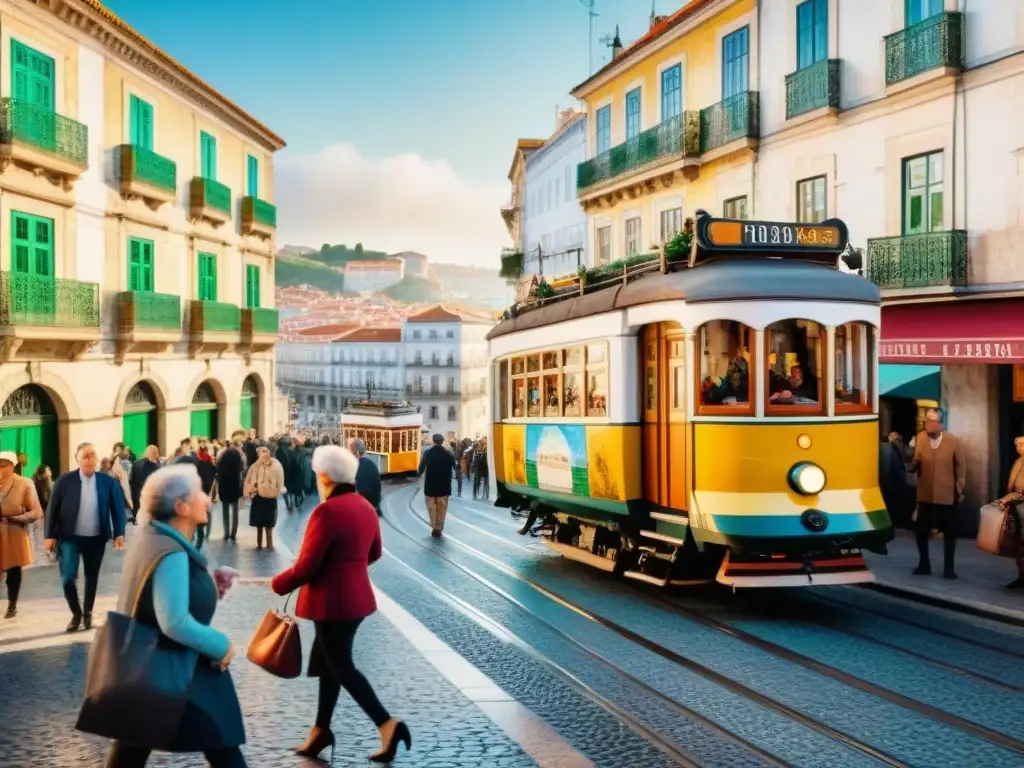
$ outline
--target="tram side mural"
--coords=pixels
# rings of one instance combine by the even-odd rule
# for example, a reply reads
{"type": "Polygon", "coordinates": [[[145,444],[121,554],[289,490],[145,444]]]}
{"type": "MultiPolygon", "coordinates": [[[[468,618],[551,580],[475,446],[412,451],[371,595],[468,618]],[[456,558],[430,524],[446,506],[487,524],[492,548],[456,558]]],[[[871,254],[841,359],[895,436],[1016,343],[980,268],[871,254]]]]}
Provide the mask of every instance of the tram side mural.
{"type": "Polygon", "coordinates": [[[534,488],[582,496],[590,496],[585,428],[577,425],[528,425],[526,436],[526,477],[528,486],[534,488]]]}

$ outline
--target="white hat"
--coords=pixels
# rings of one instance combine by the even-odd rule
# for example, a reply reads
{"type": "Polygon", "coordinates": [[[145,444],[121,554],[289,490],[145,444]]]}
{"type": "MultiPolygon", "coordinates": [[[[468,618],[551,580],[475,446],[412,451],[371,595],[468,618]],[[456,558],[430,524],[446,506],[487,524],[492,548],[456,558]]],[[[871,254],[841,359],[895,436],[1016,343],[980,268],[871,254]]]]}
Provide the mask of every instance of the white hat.
{"type": "Polygon", "coordinates": [[[0,463],[5,461],[17,466],[19,462],[18,457],[16,453],[12,451],[2,451],[0,454],[0,463]]]}

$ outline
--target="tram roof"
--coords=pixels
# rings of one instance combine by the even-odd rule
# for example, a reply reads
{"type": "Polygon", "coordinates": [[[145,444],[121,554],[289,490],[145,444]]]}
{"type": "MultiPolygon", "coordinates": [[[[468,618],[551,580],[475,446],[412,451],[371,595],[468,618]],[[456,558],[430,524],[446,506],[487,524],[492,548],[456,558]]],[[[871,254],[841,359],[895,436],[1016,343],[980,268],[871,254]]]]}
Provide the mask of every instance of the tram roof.
{"type": "Polygon", "coordinates": [[[513,333],[650,303],[681,300],[690,303],[789,300],[881,304],[880,290],[875,284],[858,275],[843,272],[822,264],[803,261],[767,258],[763,256],[717,261],[663,275],[652,275],[619,286],[548,304],[499,323],[486,336],[491,339],[513,333]]]}

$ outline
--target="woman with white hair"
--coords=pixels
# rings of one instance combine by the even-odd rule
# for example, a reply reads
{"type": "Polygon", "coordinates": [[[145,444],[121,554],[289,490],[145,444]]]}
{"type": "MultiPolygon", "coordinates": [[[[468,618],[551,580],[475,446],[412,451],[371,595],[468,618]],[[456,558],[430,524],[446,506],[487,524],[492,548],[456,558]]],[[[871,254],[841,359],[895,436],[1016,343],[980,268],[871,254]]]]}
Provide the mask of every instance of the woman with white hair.
{"type": "Polygon", "coordinates": [[[191,464],[175,464],[157,470],[146,480],[139,504],[146,524],[125,558],[117,611],[130,616],[136,600],[135,621],[158,629],[167,640],[199,653],[180,724],[170,745],[154,743],[153,736],[141,731],[131,742],[113,741],[106,763],[107,768],[142,768],[154,749],[179,753],[202,752],[212,768],[245,768],[246,764],[240,749],[246,738],[239,701],[228,669],[236,650],[226,635],[210,626],[220,597],[231,585],[230,576],[217,574],[217,580],[209,573],[206,559],[191,544],[197,525],[207,524],[210,499],[203,491],[197,469],[191,464]]]}
{"type": "Polygon", "coordinates": [[[354,664],[352,653],[355,634],[364,619],[376,611],[376,603],[369,575],[369,565],[381,557],[382,547],[380,528],[375,508],[354,490],[359,462],[350,451],[338,446],[329,445],[317,448],[313,455],[312,466],[322,501],[310,515],[298,558],[292,566],[275,577],[271,584],[275,594],[286,595],[299,588],[296,616],[315,622],[315,637],[307,675],[319,678],[318,706],[315,724],[306,742],[295,751],[301,756],[317,757],[329,746],[333,752],[335,741],[330,722],[343,686],[378,728],[382,749],[369,758],[376,763],[388,763],[394,758],[400,743],[411,749],[411,734],[404,722],[393,719],[381,704],[369,683],[354,664]]]}

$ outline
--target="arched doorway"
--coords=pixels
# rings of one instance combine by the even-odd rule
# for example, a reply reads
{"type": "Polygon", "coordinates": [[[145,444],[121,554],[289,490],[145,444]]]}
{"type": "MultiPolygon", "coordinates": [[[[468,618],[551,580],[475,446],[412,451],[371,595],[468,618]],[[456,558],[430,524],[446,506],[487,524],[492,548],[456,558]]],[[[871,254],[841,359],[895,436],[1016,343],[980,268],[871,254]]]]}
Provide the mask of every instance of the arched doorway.
{"type": "Polygon", "coordinates": [[[247,431],[253,428],[260,429],[259,422],[260,406],[257,382],[252,376],[248,376],[243,382],[241,396],[240,419],[240,425],[242,429],[247,431]]]}
{"type": "Polygon", "coordinates": [[[158,443],[158,434],[157,419],[158,409],[156,396],[152,386],[141,380],[133,386],[126,397],[122,419],[123,425],[122,440],[137,457],[141,457],[147,446],[158,443]]]}
{"type": "Polygon", "coordinates": [[[219,437],[218,431],[219,419],[219,408],[214,390],[210,382],[204,381],[198,386],[193,395],[190,410],[190,436],[195,437],[207,437],[212,439],[219,437]]]}
{"type": "Polygon", "coordinates": [[[60,470],[59,434],[56,409],[49,395],[40,386],[28,384],[14,391],[6,400],[0,410],[0,449],[28,455],[28,463],[24,471],[30,475],[41,463],[50,466],[55,476],[60,470]]]}

